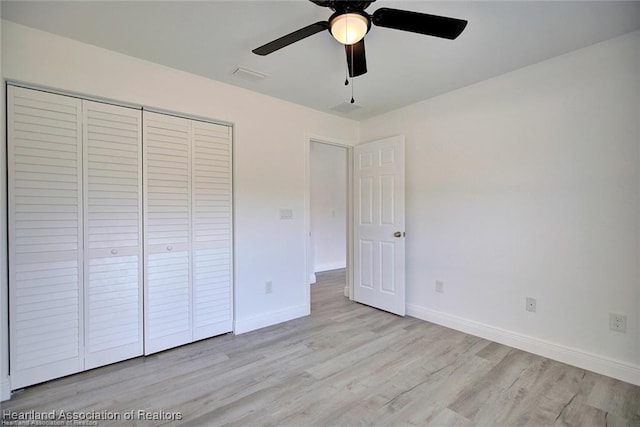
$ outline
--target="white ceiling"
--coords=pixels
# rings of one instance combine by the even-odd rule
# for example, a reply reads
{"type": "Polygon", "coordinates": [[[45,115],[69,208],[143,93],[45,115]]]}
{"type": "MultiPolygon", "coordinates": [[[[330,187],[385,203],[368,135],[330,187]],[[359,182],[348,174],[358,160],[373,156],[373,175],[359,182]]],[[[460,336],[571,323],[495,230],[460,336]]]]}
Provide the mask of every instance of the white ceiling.
{"type": "Polygon", "coordinates": [[[379,0],[368,8],[369,13],[383,6],[467,19],[470,23],[460,37],[453,41],[393,30],[374,26],[365,39],[369,73],[355,79],[355,100],[362,108],[349,113],[341,113],[331,109],[351,99],[351,87],[344,87],[346,64],[344,49],[325,31],[264,57],[251,54],[252,49],[306,25],[328,18],[331,12],[306,0],[286,1],[236,1],[110,1],[68,2],[2,1],[2,18],[11,21],[269,95],[330,113],[360,120],[496,76],[640,28],[640,2],[551,1],[517,2],[450,1],[446,2],[379,0]],[[238,65],[267,74],[268,78],[257,84],[231,75],[238,65]]]}

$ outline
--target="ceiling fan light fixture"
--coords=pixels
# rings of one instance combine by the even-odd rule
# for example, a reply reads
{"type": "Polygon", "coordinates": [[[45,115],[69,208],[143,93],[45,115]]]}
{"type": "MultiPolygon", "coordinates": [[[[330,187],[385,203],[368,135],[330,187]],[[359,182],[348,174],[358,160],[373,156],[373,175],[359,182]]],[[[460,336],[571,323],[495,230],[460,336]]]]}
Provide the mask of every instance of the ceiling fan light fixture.
{"type": "Polygon", "coordinates": [[[345,45],[351,45],[356,43],[363,39],[370,27],[370,21],[368,17],[358,13],[347,13],[334,14],[329,21],[330,32],[337,41],[345,45]]]}

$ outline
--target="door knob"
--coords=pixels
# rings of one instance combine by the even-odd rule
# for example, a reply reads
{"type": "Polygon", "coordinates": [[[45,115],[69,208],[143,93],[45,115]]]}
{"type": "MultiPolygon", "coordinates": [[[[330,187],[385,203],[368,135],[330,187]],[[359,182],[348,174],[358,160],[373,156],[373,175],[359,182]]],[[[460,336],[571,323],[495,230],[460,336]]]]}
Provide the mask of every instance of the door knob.
{"type": "Polygon", "coordinates": [[[394,234],[394,237],[402,237],[402,232],[398,231],[397,230],[394,234]]]}

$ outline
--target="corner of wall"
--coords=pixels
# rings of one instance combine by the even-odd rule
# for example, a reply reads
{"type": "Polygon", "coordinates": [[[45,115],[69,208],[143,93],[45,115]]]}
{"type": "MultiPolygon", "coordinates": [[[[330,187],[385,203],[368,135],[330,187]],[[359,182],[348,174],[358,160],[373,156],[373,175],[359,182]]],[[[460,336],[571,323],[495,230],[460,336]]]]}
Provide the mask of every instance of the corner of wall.
{"type": "Polygon", "coordinates": [[[346,267],[346,261],[342,261],[332,262],[320,263],[315,265],[315,273],[323,272],[328,271],[340,269],[345,269],[346,267]]]}
{"type": "Polygon", "coordinates": [[[306,316],[310,315],[310,307],[306,304],[301,305],[259,315],[236,319],[234,323],[234,334],[238,335],[284,322],[306,316]]]}
{"type": "Polygon", "coordinates": [[[489,325],[411,304],[407,304],[407,315],[508,346],[591,371],[640,386],[640,365],[633,364],[598,355],[567,346],[551,342],[489,325]]]}
{"type": "Polygon", "coordinates": [[[0,401],[5,401],[10,399],[11,397],[11,389],[9,379],[7,376],[0,381],[0,401]]]}

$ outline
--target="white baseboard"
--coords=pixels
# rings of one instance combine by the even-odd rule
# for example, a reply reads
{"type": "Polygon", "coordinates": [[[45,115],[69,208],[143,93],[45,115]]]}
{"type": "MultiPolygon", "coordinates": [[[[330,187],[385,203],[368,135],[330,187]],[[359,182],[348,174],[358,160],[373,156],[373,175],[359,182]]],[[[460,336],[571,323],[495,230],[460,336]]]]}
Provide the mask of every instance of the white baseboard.
{"type": "Polygon", "coordinates": [[[350,287],[346,286],[344,288],[344,296],[348,298],[349,298],[349,288],[350,287]]]}
{"type": "Polygon", "coordinates": [[[10,385],[9,378],[6,377],[1,379],[0,384],[0,401],[2,401],[9,400],[11,396],[11,390],[10,385]]]}
{"type": "Polygon", "coordinates": [[[315,265],[314,269],[316,273],[321,272],[339,269],[343,269],[346,268],[346,264],[343,260],[339,262],[327,263],[319,264],[315,265]]]}
{"type": "Polygon", "coordinates": [[[414,305],[407,304],[407,315],[421,319],[489,340],[555,360],[584,369],[621,380],[636,385],[640,385],[640,365],[620,361],[581,350],[503,329],[414,305]]]}
{"type": "Polygon", "coordinates": [[[309,284],[315,284],[317,280],[316,275],[317,274],[314,273],[310,274],[309,280],[309,284]]]}
{"type": "Polygon", "coordinates": [[[236,319],[234,325],[234,332],[236,335],[248,332],[298,318],[306,316],[310,314],[310,307],[305,304],[298,306],[289,308],[282,310],[267,313],[242,319],[236,319]]]}

